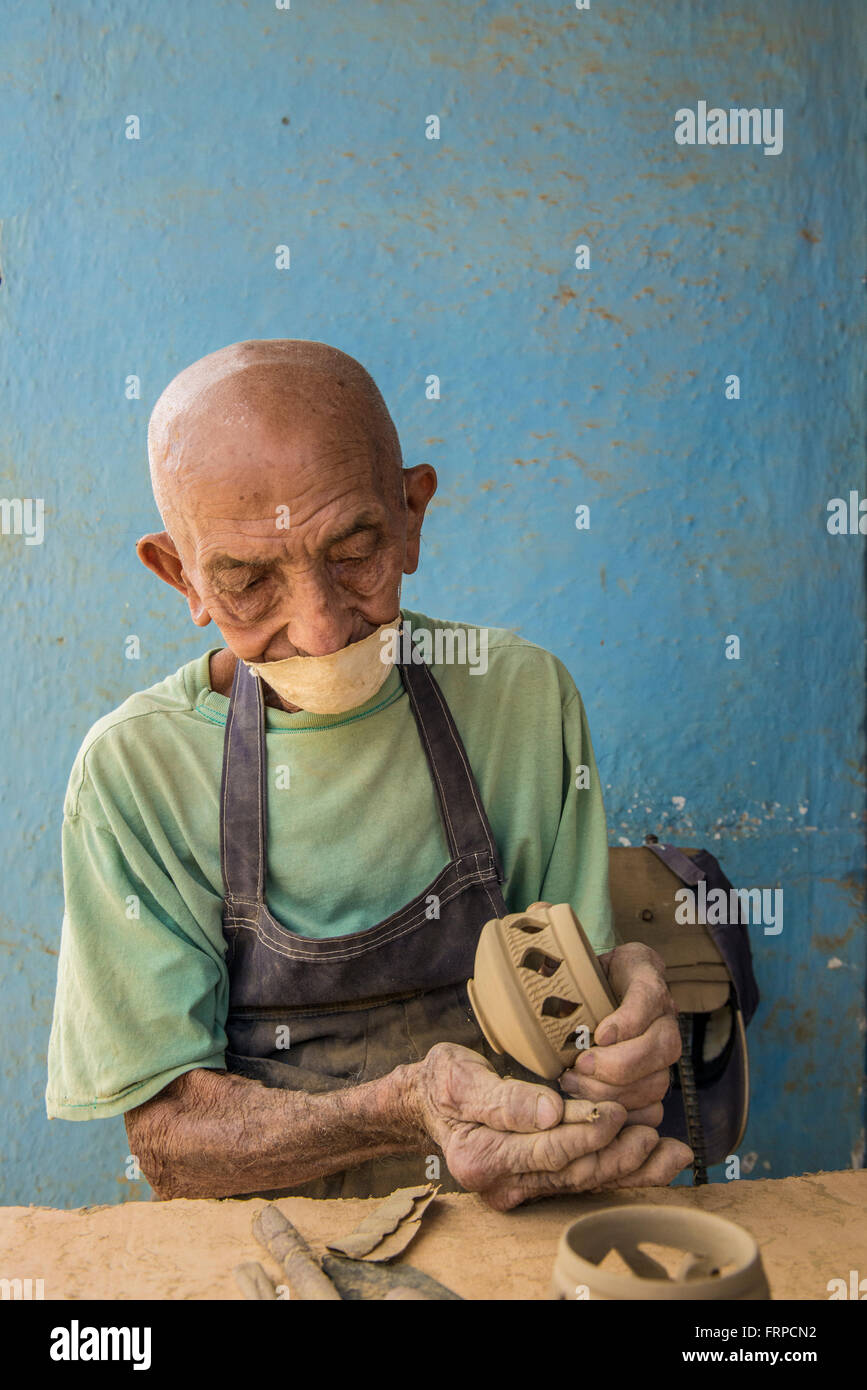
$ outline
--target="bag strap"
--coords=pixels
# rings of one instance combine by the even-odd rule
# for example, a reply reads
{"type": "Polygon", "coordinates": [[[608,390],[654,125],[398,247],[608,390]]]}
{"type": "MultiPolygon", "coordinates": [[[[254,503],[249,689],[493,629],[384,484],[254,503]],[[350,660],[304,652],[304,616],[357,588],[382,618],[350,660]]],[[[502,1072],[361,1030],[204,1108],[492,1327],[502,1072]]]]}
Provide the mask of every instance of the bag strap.
{"type": "Polygon", "coordinates": [[[644,846],[650,850],[686,884],[693,886],[706,877],[705,872],[697,866],[696,861],[674,845],[662,844],[648,835],[645,839],[644,846]]]}
{"type": "MultiPolygon", "coordinates": [[[[733,983],[737,1003],[746,1026],[751,1020],[761,999],[754,972],[749,935],[745,924],[738,920],[734,922],[709,923],[703,924],[721,953],[733,983]]],[[[703,848],[693,856],[687,855],[675,845],[659,843],[655,836],[645,836],[644,845],[693,891],[698,883],[704,879],[709,891],[721,888],[727,895],[735,891],[716,858],[703,848]]]]}

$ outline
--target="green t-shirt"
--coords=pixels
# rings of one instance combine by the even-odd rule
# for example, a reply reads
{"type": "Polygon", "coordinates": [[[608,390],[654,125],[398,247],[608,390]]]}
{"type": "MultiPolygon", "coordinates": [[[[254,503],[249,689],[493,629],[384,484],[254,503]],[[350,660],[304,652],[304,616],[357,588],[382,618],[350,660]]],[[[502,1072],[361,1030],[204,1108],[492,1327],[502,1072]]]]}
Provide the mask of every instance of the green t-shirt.
{"type": "MultiPolygon", "coordinates": [[[[65,899],[46,1096],[48,1115],[74,1120],[117,1115],[143,1103],[190,1068],[224,1068],[228,987],[221,922],[222,886],[219,846],[219,795],[228,698],[209,689],[209,658],[215,647],[150,688],[133,695],[91,727],[74,761],[64,805],[62,852],[65,899]]],[[[274,917],[305,937],[334,937],[367,929],[403,906],[431,882],[450,859],[429,769],[399,672],[395,667],[376,696],[355,710],[336,716],[266,709],[268,817],[266,900],[274,917]]],[[[488,629],[487,671],[465,664],[431,664],[467,750],[502,860],[508,911],[520,911],[536,900],[571,903],[598,953],[615,945],[608,885],[608,830],[583,702],[567,670],[555,656],[505,630],[488,629]],[[589,785],[576,789],[576,768],[589,768],[589,785]]],[[[414,628],[469,628],[402,609],[414,628]]]]}

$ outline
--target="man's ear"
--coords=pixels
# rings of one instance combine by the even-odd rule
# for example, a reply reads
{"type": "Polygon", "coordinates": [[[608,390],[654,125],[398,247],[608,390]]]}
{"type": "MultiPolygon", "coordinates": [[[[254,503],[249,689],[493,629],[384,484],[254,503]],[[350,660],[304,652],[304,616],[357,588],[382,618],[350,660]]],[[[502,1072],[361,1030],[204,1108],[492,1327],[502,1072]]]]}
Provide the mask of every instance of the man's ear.
{"type": "Polygon", "coordinates": [[[430,464],[421,464],[403,471],[403,477],[407,507],[406,559],[403,568],[403,573],[412,574],[417,568],[419,559],[420,535],[426,509],[437,488],[437,474],[430,464]]]}
{"type": "Polygon", "coordinates": [[[212,619],[184,573],[182,562],[176,546],[168,532],[149,533],[138,540],[136,550],[139,558],[145,566],[181,593],[188,601],[193,622],[199,626],[207,626],[212,619]]]}
{"type": "Polygon", "coordinates": [[[140,538],[136,545],[137,554],[142,563],[164,580],[186,595],[186,586],[182,578],[182,563],[176,547],[168,532],[163,531],[159,533],[151,533],[140,538]]]}

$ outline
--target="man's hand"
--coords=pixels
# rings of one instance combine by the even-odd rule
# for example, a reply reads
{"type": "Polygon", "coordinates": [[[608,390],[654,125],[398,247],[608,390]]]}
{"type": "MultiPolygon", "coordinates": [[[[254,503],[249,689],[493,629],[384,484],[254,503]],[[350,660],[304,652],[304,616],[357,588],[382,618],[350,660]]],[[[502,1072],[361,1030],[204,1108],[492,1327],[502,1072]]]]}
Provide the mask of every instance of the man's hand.
{"type": "Polygon", "coordinates": [[[572,1068],[564,1072],[558,1082],[567,1095],[593,1102],[616,1101],[627,1109],[626,1125],[657,1126],[663,1118],[662,1100],[669,1087],[669,1067],[681,1056],[681,1040],[677,1022],[677,1010],[665,983],[663,959],[653,949],[640,943],[629,943],[598,957],[614,994],[621,1001],[618,1009],[601,1021],[594,1034],[597,1045],[581,1052],[572,1068]]]}
{"type": "Polygon", "coordinates": [[[660,1140],[655,1130],[638,1122],[625,1127],[626,1109],[619,1101],[564,1099],[547,1086],[499,1077],[487,1060],[463,1046],[439,1042],[413,1067],[406,1100],[411,1117],[442,1150],[450,1173],[468,1190],[478,1192],[491,1207],[504,1211],[536,1197],[615,1186],[667,1185],[692,1158],[690,1149],[674,1140],[660,1140]]]}

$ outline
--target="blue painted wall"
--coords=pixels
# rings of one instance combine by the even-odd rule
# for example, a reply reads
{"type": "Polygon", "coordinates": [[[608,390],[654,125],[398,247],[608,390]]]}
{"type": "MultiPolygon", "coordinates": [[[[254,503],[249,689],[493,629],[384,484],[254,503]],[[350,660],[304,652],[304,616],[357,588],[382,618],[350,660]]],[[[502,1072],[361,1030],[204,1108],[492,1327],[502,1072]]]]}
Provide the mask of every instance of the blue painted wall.
{"type": "Polygon", "coordinates": [[[865,945],[863,893],[864,538],[826,533],[826,501],[864,487],[864,7],[855,0],[595,1],[582,13],[569,0],[310,3],[130,0],[4,6],[0,132],[0,497],[45,498],[44,544],[1,535],[3,807],[0,852],[1,1201],[69,1206],[145,1196],[123,1173],[127,1144],[121,1120],[74,1125],[45,1119],[42,1093],[62,908],[59,827],[68,769],[88,725],[134,690],[155,682],[220,637],[194,628],[180,599],[137,563],[134,540],[159,525],[146,473],[145,426],[152,403],[175,371],[206,352],[246,336],[322,338],[361,358],[393,408],[408,463],[429,460],[441,473],[419,574],[404,586],[407,604],[435,614],[511,626],[566,660],[587,703],[614,843],[639,843],[646,830],[715,851],[735,884],[784,887],[784,932],[753,938],[764,1003],[750,1032],[756,1095],[746,1144],[755,1178],[862,1163],[865,945]],[[676,146],[674,111],[698,103],[784,108],[784,149],[676,146]],[[141,635],[142,659],[124,660],[124,636],[141,635]],[[291,271],[275,270],[274,247],[291,246],[291,271]],[[741,376],[741,400],[724,399],[726,374],[741,376]],[[442,400],[425,399],[427,374],[441,376],[442,400]],[[575,530],[577,504],[591,505],[590,531],[575,530]],[[424,139],[427,115],[441,116],[441,140],[424,139]],[[590,270],[574,268],[577,243],[591,246],[590,270]],[[740,636],[741,660],[724,659],[726,635],[740,636]],[[128,115],[140,117],[141,139],[124,138],[128,115]],[[141,378],[141,399],[125,398],[128,375],[141,378]]]}

